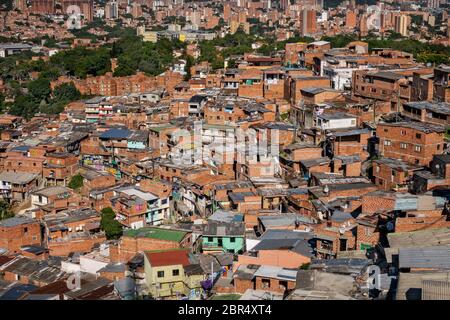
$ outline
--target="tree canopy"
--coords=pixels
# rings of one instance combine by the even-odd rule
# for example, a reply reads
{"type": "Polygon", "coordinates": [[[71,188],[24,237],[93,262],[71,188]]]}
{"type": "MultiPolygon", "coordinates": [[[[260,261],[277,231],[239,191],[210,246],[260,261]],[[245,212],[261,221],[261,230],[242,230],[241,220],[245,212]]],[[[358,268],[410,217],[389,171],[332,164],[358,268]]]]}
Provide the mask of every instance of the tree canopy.
{"type": "Polygon", "coordinates": [[[83,177],[79,174],[77,174],[72,177],[68,185],[68,187],[75,190],[81,188],[83,185],[83,177]]]}
{"type": "Polygon", "coordinates": [[[108,207],[104,208],[101,212],[101,219],[100,226],[101,224],[101,229],[105,231],[106,237],[108,240],[111,239],[118,239],[122,234],[122,225],[116,220],[115,219],[115,213],[112,208],[108,207]]]}
{"type": "Polygon", "coordinates": [[[9,204],[5,201],[4,200],[0,200],[0,220],[1,220],[13,217],[14,215],[14,214],[11,210],[11,208],[9,204]]]}

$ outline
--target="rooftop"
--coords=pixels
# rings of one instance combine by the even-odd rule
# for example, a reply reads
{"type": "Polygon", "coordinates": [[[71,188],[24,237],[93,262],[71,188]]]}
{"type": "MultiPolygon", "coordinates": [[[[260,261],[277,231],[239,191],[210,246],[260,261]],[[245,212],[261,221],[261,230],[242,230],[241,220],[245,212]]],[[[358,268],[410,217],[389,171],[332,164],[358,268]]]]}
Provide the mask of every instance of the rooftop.
{"type": "Polygon", "coordinates": [[[23,216],[17,216],[9,218],[0,221],[0,227],[13,227],[18,226],[24,224],[37,223],[37,220],[23,216]]]}
{"type": "Polygon", "coordinates": [[[167,229],[162,228],[150,227],[144,227],[144,228],[128,230],[124,231],[123,235],[128,237],[139,238],[143,237],[169,241],[173,241],[180,242],[186,236],[187,232],[183,231],[167,229]]]}
{"type": "Polygon", "coordinates": [[[0,181],[8,182],[12,184],[17,184],[21,185],[23,184],[27,184],[37,178],[39,175],[34,173],[18,172],[1,172],[0,175],[0,181]]]}
{"type": "Polygon", "coordinates": [[[171,249],[173,250],[157,251],[149,251],[145,252],[147,259],[152,267],[166,266],[173,265],[179,265],[186,266],[190,264],[189,257],[189,249],[171,249]]]}

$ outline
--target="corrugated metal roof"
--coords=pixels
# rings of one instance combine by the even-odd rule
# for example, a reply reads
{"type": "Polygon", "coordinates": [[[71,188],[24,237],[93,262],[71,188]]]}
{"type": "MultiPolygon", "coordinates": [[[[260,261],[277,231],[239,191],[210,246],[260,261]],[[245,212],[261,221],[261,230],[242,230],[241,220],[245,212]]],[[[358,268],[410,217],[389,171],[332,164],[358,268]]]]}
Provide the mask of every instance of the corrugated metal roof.
{"type": "Polygon", "coordinates": [[[399,268],[415,268],[438,269],[450,269],[450,245],[445,246],[441,246],[427,247],[418,248],[414,247],[408,248],[399,248],[399,268]]]}

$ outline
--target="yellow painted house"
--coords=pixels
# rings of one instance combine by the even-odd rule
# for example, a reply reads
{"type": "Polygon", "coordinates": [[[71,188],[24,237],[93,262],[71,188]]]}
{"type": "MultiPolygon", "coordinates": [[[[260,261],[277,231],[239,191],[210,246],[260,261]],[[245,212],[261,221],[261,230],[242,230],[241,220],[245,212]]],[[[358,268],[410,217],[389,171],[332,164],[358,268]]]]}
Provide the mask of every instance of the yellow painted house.
{"type": "Polygon", "coordinates": [[[180,295],[189,296],[190,292],[197,290],[198,291],[201,287],[200,281],[205,279],[203,271],[199,265],[191,264],[189,258],[189,249],[173,249],[169,250],[145,251],[144,260],[145,280],[150,293],[154,298],[163,297],[168,297],[180,295]]]}

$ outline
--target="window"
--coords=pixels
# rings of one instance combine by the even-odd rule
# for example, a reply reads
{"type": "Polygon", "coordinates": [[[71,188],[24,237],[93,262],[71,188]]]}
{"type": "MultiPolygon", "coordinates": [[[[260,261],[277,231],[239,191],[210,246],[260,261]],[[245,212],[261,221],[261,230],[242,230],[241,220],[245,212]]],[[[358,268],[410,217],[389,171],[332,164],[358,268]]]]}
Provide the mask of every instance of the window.
{"type": "Polygon", "coordinates": [[[230,243],[235,243],[235,238],[231,237],[233,238],[230,238],[230,243]]]}
{"type": "Polygon", "coordinates": [[[414,149],[416,152],[420,152],[421,150],[421,146],[416,145],[414,149]]]}
{"type": "Polygon", "coordinates": [[[28,233],[28,228],[26,227],[24,227],[24,232],[25,234],[28,233]]]}
{"type": "Polygon", "coordinates": [[[417,133],[416,132],[416,137],[417,139],[421,139],[421,134],[417,133]]]}
{"type": "Polygon", "coordinates": [[[213,242],[213,237],[208,237],[207,240],[209,242],[213,242]]]}
{"type": "Polygon", "coordinates": [[[179,269],[175,269],[173,270],[172,271],[172,276],[179,276],[179,269]]]}
{"type": "Polygon", "coordinates": [[[262,286],[262,288],[270,288],[270,279],[263,279],[261,280],[262,286]]]}
{"type": "Polygon", "coordinates": [[[402,136],[406,135],[406,131],[402,130],[401,131],[401,135],[404,135],[402,136]]]}
{"type": "Polygon", "coordinates": [[[402,149],[406,149],[407,147],[407,143],[400,143],[400,148],[402,149]]]}
{"type": "Polygon", "coordinates": [[[158,271],[157,274],[158,279],[159,278],[163,278],[164,276],[164,271],[158,271]]]}
{"type": "Polygon", "coordinates": [[[437,144],[437,150],[440,150],[440,146],[441,145],[437,144]]]}
{"type": "Polygon", "coordinates": [[[384,143],[385,146],[391,146],[392,144],[390,140],[385,140],[384,143]]]}

